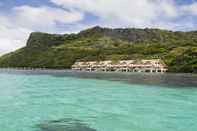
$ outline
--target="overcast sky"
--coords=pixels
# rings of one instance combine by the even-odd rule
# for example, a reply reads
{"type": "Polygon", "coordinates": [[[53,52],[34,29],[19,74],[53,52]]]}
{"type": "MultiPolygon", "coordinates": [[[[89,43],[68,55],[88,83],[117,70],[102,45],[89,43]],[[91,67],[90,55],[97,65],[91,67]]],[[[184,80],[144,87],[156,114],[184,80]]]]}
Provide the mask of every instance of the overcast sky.
{"type": "Polygon", "coordinates": [[[160,28],[164,29],[184,31],[197,30],[197,0],[1,0],[0,3],[0,55],[7,53],[21,47],[25,46],[28,37],[30,32],[37,31],[47,32],[52,33],[63,33],[76,32],[86,28],[91,27],[96,25],[115,28],[115,27],[119,27],[154,28],[160,28]]]}

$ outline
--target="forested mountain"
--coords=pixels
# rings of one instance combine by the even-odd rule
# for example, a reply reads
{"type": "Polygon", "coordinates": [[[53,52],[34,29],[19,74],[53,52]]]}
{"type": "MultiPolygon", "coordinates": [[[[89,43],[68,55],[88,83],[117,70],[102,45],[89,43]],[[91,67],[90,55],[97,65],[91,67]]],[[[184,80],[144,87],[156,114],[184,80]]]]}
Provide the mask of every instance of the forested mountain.
{"type": "Polygon", "coordinates": [[[40,68],[40,67],[61,69],[64,68],[70,68],[72,64],[76,61],[97,60],[111,60],[144,59],[150,59],[159,58],[163,60],[168,67],[170,72],[197,72],[197,31],[185,32],[175,32],[166,30],[154,29],[143,29],[127,28],[123,29],[121,28],[117,29],[103,28],[97,26],[80,32],[76,34],[66,34],[64,35],[50,34],[38,32],[31,33],[29,38],[25,47],[5,55],[0,58],[0,67],[25,67],[40,68]]]}

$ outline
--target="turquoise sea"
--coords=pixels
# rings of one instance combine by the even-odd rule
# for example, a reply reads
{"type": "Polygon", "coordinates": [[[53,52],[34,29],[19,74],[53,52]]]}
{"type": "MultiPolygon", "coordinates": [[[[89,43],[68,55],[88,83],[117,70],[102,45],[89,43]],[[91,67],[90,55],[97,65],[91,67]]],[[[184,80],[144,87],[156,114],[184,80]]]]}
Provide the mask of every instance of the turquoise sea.
{"type": "Polygon", "coordinates": [[[46,71],[32,71],[6,70],[0,69],[0,131],[197,131],[197,76],[189,74],[151,74],[95,73],[80,73],[69,71],[46,71]]]}

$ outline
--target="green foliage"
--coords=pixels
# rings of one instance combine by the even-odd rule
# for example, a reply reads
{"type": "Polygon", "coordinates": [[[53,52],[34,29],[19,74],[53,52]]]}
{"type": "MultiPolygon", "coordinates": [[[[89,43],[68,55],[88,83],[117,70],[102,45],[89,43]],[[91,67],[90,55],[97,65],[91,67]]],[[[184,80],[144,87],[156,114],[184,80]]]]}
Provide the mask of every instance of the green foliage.
{"type": "Polygon", "coordinates": [[[5,55],[0,58],[0,67],[27,67],[38,68],[42,67],[49,68],[55,68],[59,69],[64,68],[70,68],[73,63],[80,60],[84,61],[91,60],[112,60],[115,62],[119,60],[128,59],[153,59],[158,58],[164,60],[169,69],[170,72],[197,72],[197,32],[175,32],[163,30],[155,29],[111,29],[105,28],[95,27],[90,29],[85,30],[77,34],[63,35],[50,34],[42,33],[32,33],[27,43],[27,46],[16,51],[5,55]]]}

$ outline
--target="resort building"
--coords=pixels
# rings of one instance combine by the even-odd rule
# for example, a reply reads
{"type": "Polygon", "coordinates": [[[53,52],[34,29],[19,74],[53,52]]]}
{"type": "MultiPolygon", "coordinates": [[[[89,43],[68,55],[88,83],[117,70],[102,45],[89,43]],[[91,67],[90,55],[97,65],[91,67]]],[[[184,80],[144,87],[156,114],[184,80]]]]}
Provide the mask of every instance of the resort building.
{"type": "Polygon", "coordinates": [[[97,72],[101,71],[106,72],[144,72],[159,73],[163,73],[167,71],[167,68],[163,61],[159,59],[154,59],[152,60],[129,60],[113,61],[107,60],[109,61],[93,61],[77,62],[73,65],[72,66],[72,70],[81,71],[97,72]]]}

